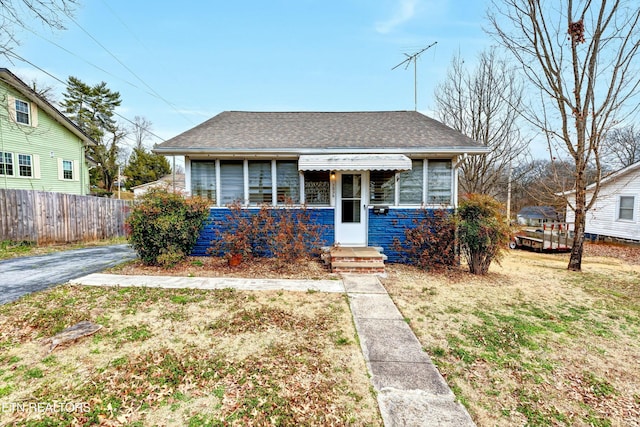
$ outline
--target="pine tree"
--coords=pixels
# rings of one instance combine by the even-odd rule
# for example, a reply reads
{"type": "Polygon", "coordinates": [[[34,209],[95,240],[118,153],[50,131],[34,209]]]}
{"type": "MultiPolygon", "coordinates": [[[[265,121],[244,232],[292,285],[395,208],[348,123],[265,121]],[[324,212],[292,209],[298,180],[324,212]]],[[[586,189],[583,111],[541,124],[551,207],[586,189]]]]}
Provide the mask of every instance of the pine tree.
{"type": "Polygon", "coordinates": [[[142,147],[134,149],[130,157],[129,162],[124,170],[124,174],[127,178],[126,185],[127,190],[135,186],[155,181],[172,172],[171,167],[167,159],[163,156],[148,152],[142,147]]]}
{"type": "Polygon", "coordinates": [[[121,105],[121,100],[119,92],[111,91],[104,81],[91,87],[76,77],[70,76],[67,82],[67,89],[63,95],[64,99],[61,105],[67,115],[88,135],[98,144],[87,148],[87,155],[96,165],[91,171],[91,184],[102,187],[106,192],[111,192],[118,173],[117,159],[118,153],[118,142],[127,134],[117,123],[114,118],[115,108],[121,105]]]}

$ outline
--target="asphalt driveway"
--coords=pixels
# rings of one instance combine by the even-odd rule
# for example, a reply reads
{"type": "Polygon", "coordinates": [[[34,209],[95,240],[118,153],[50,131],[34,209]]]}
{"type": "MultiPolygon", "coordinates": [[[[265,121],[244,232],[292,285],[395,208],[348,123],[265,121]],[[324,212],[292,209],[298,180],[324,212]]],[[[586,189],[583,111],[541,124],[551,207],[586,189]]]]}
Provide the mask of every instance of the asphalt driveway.
{"type": "Polygon", "coordinates": [[[42,290],[58,284],[63,284],[72,279],[98,272],[128,260],[135,259],[138,254],[127,244],[120,245],[101,246],[53,253],[46,255],[16,258],[0,261],[0,304],[4,304],[15,300],[26,294],[42,290]]]}

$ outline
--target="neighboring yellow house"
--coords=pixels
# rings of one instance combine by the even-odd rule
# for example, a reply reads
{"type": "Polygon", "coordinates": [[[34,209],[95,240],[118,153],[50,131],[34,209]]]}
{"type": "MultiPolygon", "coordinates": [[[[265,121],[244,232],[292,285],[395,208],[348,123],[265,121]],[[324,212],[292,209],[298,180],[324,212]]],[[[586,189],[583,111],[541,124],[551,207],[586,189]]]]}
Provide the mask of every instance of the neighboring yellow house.
{"type": "Polygon", "coordinates": [[[90,193],[89,176],[89,165],[85,155],[86,146],[96,145],[92,139],[50,103],[7,69],[0,67],[0,136],[0,188],[10,189],[36,190],[85,195],[90,193]]]}

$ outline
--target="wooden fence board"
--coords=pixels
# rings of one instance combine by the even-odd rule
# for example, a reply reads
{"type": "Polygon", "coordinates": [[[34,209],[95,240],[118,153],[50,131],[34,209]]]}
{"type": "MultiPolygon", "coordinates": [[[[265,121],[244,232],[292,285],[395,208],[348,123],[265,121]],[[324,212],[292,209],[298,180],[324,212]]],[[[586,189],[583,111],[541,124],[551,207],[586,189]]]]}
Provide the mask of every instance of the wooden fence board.
{"type": "Polygon", "coordinates": [[[39,244],[50,243],[64,243],[93,241],[101,239],[126,236],[125,221],[129,211],[130,201],[29,190],[0,189],[0,240],[23,241],[32,241],[39,244]]]}

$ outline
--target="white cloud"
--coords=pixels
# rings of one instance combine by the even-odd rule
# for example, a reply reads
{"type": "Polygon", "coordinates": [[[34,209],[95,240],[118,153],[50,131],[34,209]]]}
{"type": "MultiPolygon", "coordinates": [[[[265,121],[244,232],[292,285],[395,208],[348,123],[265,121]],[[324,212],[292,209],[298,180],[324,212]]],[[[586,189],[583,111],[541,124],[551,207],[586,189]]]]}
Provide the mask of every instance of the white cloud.
{"type": "Polygon", "coordinates": [[[392,31],[398,26],[412,19],[416,13],[416,7],[419,0],[399,0],[399,6],[391,18],[385,21],[376,23],[375,27],[377,32],[384,34],[390,33],[392,31]]]}

